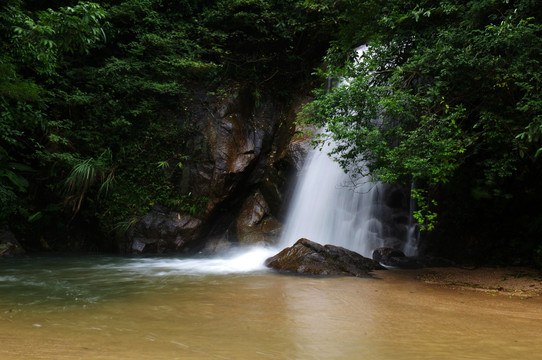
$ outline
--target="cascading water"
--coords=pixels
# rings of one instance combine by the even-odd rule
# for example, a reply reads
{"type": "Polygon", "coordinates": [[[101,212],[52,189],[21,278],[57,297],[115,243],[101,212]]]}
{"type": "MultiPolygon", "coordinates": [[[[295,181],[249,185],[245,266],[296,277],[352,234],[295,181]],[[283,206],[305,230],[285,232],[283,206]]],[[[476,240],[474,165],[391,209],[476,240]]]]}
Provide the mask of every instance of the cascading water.
{"type": "Polygon", "coordinates": [[[404,191],[400,187],[372,182],[367,179],[358,186],[352,187],[350,176],[341,169],[339,165],[328,156],[326,150],[314,150],[308,155],[304,169],[296,186],[283,233],[280,240],[280,247],[291,246],[294,242],[303,237],[322,244],[330,244],[344,247],[370,258],[374,249],[385,246],[401,249],[410,256],[416,255],[416,248],[411,224],[409,220],[409,203],[404,191]]]}
{"type": "MultiPolygon", "coordinates": [[[[301,237],[323,244],[330,244],[344,247],[371,258],[373,249],[386,246],[402,250],[408,256],[417,256],[416,226],[412,224],[410,213],[413,205],[402,187],[371,182],[369,178],[355,182],[360,185],[352,186],[351,176],[343,171],[327,154],[333,145],[319,151],[314,150],[308,154],[304,169],[294,191],[294,196],[288,212],[285,227],[279,243],[283,247],[290,246],[301,237]]],[[[358,49],[358,54],[363,53],[367,47],[363,46],[358,49]]]]}

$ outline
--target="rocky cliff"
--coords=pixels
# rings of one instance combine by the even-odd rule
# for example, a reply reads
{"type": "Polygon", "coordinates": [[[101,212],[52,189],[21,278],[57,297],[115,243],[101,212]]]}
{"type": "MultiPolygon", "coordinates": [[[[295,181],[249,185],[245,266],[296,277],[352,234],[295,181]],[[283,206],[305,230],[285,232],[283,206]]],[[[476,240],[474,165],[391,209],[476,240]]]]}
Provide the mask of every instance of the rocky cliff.
{"type": "Polygon", "coordinates": [[[191,129],[189,138],[179,139],[179,150],[190,155],[181,168],[176,170],[172,177],[173,185],[181,194],[204,200],[203,210],[197,215],[186,214],[158,205],[131,228],[121,245],[121,251],[135,253],[149,253],[170,251],[193,252],[204,248],[211,249],[233,243],[273,243],[278,234],[281,224],[281,210],[287,196],[287,184],[292,170],[299,166],[308,148],[297,139],[294,121],[302,103],[308,100],[305,96],[285,100],[261,94],[252,89],[236,89],[221,97],[201,92],[195,94],[186,117],[178,120],[178,126],[191,129]]]}

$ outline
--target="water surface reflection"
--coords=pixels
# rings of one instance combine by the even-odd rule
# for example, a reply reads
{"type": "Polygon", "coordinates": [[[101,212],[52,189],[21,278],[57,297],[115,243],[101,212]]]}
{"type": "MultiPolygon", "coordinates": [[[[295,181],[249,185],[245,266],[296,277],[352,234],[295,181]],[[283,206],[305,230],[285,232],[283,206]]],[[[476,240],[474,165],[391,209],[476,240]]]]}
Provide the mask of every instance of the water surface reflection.
{"type": "Polygon", "coordinates": [[[389,271],[378,274],[378,279],[338,278],[312,278],[278,275],[264,269],[238,270],[226,273],[192,270],[202,259],[183,260],[171,258],[137,259],[86,257],[0,262],[0,359],[13,359],[359,359],[374,360],[397,359],[538,359],[542,349],[542,302],[538,299],[522,300],[435,288],[413,281],[411,273],[389,271]]]}

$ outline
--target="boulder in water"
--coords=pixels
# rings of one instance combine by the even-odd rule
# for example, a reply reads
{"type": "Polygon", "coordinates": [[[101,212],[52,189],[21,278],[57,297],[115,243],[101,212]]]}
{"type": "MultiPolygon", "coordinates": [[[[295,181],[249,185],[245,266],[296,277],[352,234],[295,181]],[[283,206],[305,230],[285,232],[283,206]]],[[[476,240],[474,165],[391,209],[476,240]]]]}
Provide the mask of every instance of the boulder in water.
{"type": "Polygon", "coordinates": [[[441,258],[429,256],[417,257],[407,257],[402,251],[388,247],[382,247],[374,250],[372,254],[372,259],[383,265],[393,267],[405,269],[415,269],[427,267],[440,267],[451,266],[455,265],[451,261],[441,258]]]}
{"type": "Polygon", "coordinates": [[[390,247],[382,247],[375,249],[372,254],[372,256],[373,260],[377,261],[386,265],[390,262],[394,261],[394,259],[399,258],[403,258],[407,256],[401,251],[390,247]]]}
{"type": "Polygon", "coordinates": [[[342,275],[362,277],[371,277],[370,272],[374,270],[380,270],[385,269],[379,263],[373,260],[366,258],[359,254],[341,247],[330,245],[322,245],[301,237],[293,246],[286,248],[273,257],[269,258],[264,262],[266,266],[282,271],[310,275],[342,275]]]}
{"type": "Polygon", "coordinates": [[[20,255],[25,253],[25,251],[17,240],[14,234],[9,231],[5,230],[0,230],[0,257],[3,257],[16,255],[20,255]]]}
{"type": "Polygon", "coordinates": [[[372,259],[386,266],[401,268],[406,269],[413,269],[422,268],[424,265],[414,258],[408,257],[401,251],[393,248],[387,247],[382,247],[374,250],[372,254],[372,259]]]}
{"type": "Polygon", "coordinates": [[[202,230],[202,220],[188,215],[170,211],[163,207],[155,205],[151,211],[129,230],[128,235],[128,240],[125,251],[138,254],[145,253],[159,253],[180,251],[189,249],[188,245],[198,240],[202,230]]]}

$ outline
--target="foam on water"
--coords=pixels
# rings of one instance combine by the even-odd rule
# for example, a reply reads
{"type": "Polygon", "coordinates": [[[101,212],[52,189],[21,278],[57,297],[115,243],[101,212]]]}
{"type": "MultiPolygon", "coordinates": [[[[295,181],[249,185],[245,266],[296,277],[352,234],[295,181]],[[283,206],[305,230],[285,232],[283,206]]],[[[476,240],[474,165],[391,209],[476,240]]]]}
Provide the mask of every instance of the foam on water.
{"type": "Polygon", "coordinates": [[[0,294],[0,309],[3,301],[9,304],[10,311],[20,311],[30,306],[40,306],[43,311],[55,311],[107,302],[114,299],[148,294],[167,289],[174,292],[178,287],[213,279],[224,279],[232,275],[245,275],[250,276],[270,271],[264,264],[265,259],[275,254],[277,249],[258,247],[251,247],[234,250],[211,257],[199,257],[187,258],[158,256],[142,258],[106,256],[42,257],[14,259],[8,259],[0,263],[0,294]]]}
{"type": "Polygon", "coordinates": [[[273,255],[278,251],[275,249],[260,247],[251,247],[249,248],[244,248],[207,258],[187,258],[183,259],[173,258],[154,258],[134,259],[130,262],[122,265],[119,269],[123,269],[127,271],[136,272],[151,276],[182,275],[203,275],[259,272],[268,270],[264,264],[265,259],[273,255]]]}

